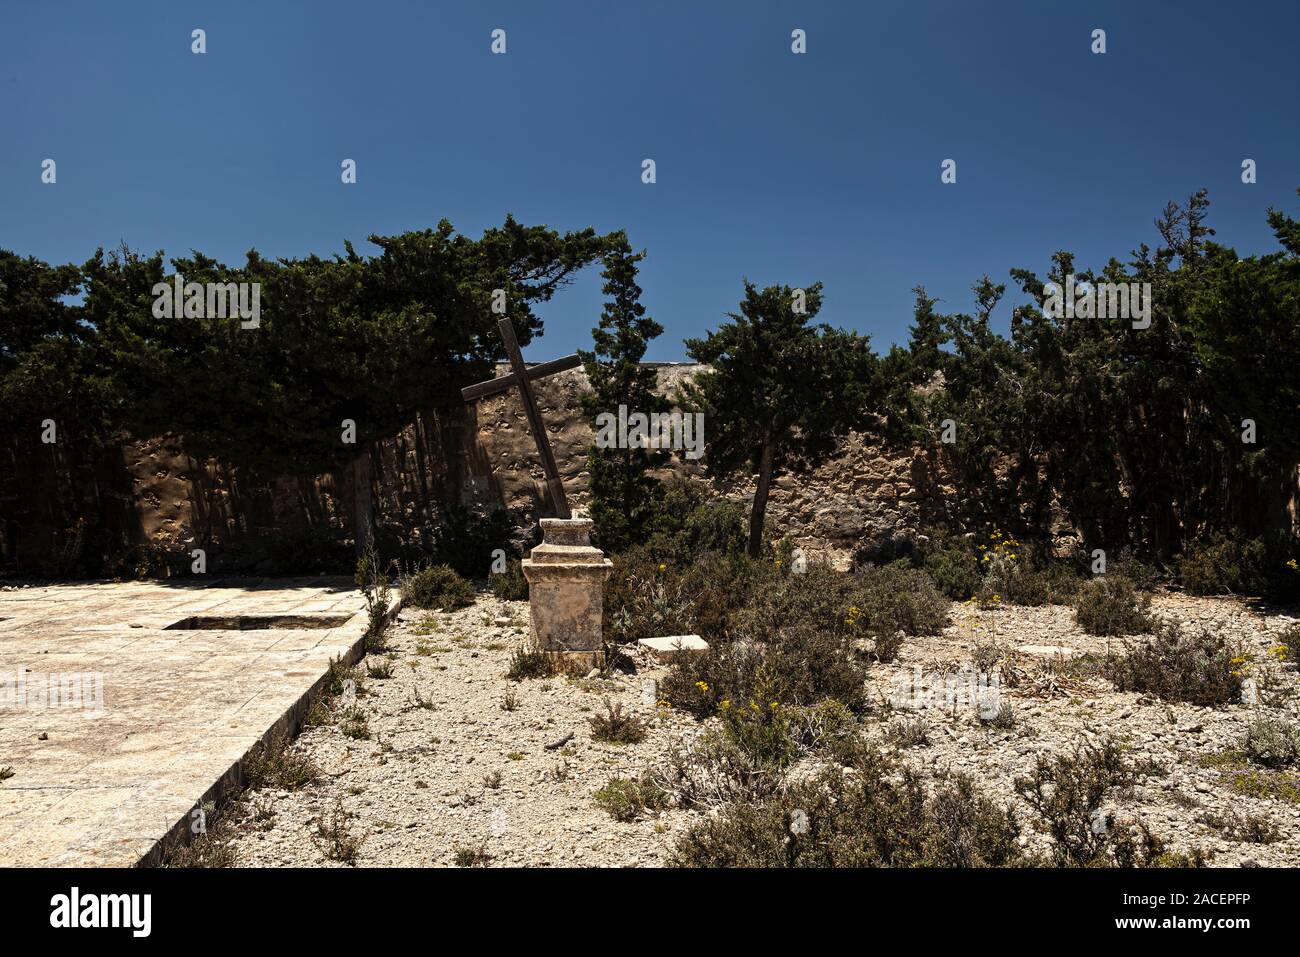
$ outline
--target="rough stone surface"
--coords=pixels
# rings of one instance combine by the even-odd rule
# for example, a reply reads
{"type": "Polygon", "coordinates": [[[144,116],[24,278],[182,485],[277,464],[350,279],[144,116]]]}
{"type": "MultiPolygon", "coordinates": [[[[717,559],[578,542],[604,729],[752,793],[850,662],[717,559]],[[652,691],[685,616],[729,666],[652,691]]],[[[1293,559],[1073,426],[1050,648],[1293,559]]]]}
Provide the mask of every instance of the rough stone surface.
{"type": "Polygon", "coordinates": [[[541,519],[544,540],[522,563],[522,571],[529,583],[530,605],[530,641],[534,650],[580,656],[595,664],[602,652],[603,586],[612,569],[612,562],[589,543],[592,521],[586,518],[560,519],[541,519]]]}
{"type": "Polygon", "coordinates": [[[0,865],[130,866],[153,852],[158,842],[191,813],[267,731],[293,715],[302,698],[325,673],[330,657],[346,657],[356,649],[366,626],[363,597],[345,579],[307,579],[270,582],[191,584],[144,582],[63,585],[0,589],[0,692],[21,670],[30,685],[52,674],[102,675],[102,710],[40,708],[7,701],[0,705],[0,767],[13,770],[0,784],[0,865]],[[209,630],[170,629],[166,626],[194,615],[218,617],[279,615],[348,617],[346,624],[327,629],[209,630]]]}

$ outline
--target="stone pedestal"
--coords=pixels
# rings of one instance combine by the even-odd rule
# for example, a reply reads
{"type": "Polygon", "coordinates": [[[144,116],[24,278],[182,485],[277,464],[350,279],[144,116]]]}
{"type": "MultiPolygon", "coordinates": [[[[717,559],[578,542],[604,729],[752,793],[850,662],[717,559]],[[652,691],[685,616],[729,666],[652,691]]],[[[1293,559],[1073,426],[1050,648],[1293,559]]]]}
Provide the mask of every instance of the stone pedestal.
{"type": "Polygon", "coordinates": [[[544,539],[522,563],[523,573],[529,584],[531,646],[536,650],[562,655],[567,662],[576,666],[595,667],[602,663],[603,584],[613,567],[601,550],[590,545],[591,520],[583,518],[565,519],[543,518],[540,522],[544,539]]]}

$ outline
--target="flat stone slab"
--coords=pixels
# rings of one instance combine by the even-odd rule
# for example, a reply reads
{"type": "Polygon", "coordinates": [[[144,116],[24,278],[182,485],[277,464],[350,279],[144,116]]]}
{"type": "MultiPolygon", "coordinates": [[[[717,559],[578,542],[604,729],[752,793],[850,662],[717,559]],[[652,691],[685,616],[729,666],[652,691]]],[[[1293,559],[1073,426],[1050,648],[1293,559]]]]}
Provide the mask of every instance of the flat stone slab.
{"type": "Polygon", "coordinates": [[[1033,656],[1053,658],[1059,656],[1068,660],[1079,656],[1083,653],[1078,649],[1065,646],[1026,644],[1017,647],[1016,651],[1033,656]]]}
{"type": "Polygon", "coordinates": [[[159,842],[216,793],[249,750],[270,731],[294,720],[305,697],[326,672],[330,658],[355,658],[367,626],[364,598],[346,578],[299,579],[70,584],[0,590],[0,768],[13,771],[0,785],[0,866],[131,866],[156,854],[159,842]]]}
{"type": "Polygon", "coordinates": [[[697,653],[707,651],[709,647],[707,642],[697,635],[679,635],[639,639],[637,644],[652,651],[656,657],[662,660],[669,660],[678,653],[683,652],[697,653]]]}

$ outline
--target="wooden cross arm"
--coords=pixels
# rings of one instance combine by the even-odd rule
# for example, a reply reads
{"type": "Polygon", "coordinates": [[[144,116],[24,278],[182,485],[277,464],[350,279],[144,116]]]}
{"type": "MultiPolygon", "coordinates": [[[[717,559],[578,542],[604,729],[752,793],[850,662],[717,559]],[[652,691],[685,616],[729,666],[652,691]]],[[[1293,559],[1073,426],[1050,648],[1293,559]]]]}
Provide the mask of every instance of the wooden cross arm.
{"type": "MultiPolygon", "coordinates": [[[[504,391],[518,384],[518,378],[514,372],[506,375],[469,386],[462,389],[462,399],[467,403],[491,394],[504,391]]],[[[578,367],[583,362],[577,353],[527,368],[526,374],[527,380],[533,380],[578,367]]]]}

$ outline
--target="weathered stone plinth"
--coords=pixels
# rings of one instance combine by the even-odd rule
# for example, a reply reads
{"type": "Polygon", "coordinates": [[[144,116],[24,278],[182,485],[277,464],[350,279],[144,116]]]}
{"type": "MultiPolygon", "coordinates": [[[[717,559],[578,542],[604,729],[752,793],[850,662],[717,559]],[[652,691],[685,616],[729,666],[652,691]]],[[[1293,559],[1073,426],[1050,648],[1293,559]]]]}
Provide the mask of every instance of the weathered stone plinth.
{"type": "Polygon", "coordinates": [[[603,584],[613,567],[601,550],[590,545],[591,519],[541,519],[543,540],[522,563],[523,573],[529,584],[531,646],[536,650],[559,654],[574,666],[599,666],[603,661],[602,625],[603,613],[603,584]]]}

